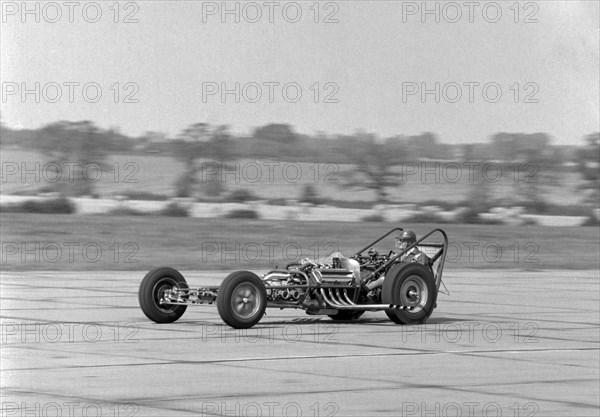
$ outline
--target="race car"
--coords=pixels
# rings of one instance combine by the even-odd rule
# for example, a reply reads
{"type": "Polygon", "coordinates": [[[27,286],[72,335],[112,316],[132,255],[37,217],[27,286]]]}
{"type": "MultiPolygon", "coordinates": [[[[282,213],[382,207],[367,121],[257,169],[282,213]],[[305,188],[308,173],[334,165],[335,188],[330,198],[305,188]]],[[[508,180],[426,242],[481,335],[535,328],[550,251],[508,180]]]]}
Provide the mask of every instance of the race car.
{"type": "Polygon", "coordinates": [[[181,272],[169,267],[159,267],[148,272],[141,282],[139,290],[139,302],[142,310],[147,317],[157,323],[170,323],[180,319],[189,305],[216,304],[220,316],[225,323],[236,329],[250,328],[259,322],[265,313],[266,308],[290,308],[301,309],[311,315],[326,315],[335,320],[349,321],[357,319],[367,311],[383,311],[396,324],[416,324],[426,322],[436,306],[449,242],[446,233],[440,229],[434,229],[417,240],[414,233],[396,227],[358,251],[350,257],[344,257],[340,252],[330,255],[331,262],[319,263],[307,258],[289,264],[283,269],[274,269],[261,276],[249,271],[236,271],[227,276],[219,286],[206,286],[191,290],[181,272]],[[381,253],[374,248],[385,240],[391,239],[395,234],[397,244],[395,249],[381,253]],[[438,236],[438,241],[432,242],[432,235],[438,236]]]}

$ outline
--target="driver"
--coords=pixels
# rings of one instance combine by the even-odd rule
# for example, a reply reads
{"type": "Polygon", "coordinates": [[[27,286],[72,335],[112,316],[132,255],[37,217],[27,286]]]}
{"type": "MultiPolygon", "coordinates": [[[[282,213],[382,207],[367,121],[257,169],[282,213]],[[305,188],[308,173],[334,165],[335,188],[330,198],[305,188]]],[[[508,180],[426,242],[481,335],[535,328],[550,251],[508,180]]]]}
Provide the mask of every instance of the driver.
{"type": "MultiPolygon", "coordinates": [[[[425,265],[429,265],[430,260],[428,256],[426,255],[416,247],[414,247],[400,257],[400,262],[417,262],[425,265]]],[[[400,252],[404,251],[405,249],[416,242],[416,234],[412,231],[406,230],[398,237],[396,237],[396,246],[400,252]]]]}
{"type": "MultiPolygon", "coordinates": [[[[400,257],[400,261],[408,263],[413,262],[417,262],[429,267],[430,267],[430,258],[415,246],[400,257]]],[[[417,241],[416,234],[412,231],[406,230],[398,237],[396,237],[396,246],[399,250],[398,254],[403,251],[417,241]]],[[[376,280],[369,282],[366,286],[369,291],[382,286],[385,277],[382,276],[376,280]]]]}

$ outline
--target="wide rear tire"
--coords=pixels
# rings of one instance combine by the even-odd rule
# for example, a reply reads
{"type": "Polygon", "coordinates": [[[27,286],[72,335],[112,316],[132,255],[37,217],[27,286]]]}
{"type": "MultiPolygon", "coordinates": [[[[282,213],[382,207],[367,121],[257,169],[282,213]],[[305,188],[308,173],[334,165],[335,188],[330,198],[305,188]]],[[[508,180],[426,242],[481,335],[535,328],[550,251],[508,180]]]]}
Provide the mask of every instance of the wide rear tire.
{"type": "Polygon", "coordinates": [[[391,268],[384,280],[382,291],[382,300],[384,304],[403,305],[412,308],[403,310],[395,309],[391,309],[385,310],[386,315],[394,322],[398,324],[417,324],[425,322],[432,313],[436,305],[437,291],[433,274],[430,269],[419,263],[401,263],[391,268]]]}
{"type": "Polygon", "coordinates": [[[146,274],[140,285],[138,296],[141,309],[148,318],[158,323],[170,323],[179,319],[187,309],[187,305],[176,305],[160,304],[160,300],[167,289],[172,289],[173,287],[188,288],[186,281],[182,275],[177,270],[167,267],[160,267],[152,270],[146,274]]]}
{"type": "Polygon", "coordinates": [[[225,323],[236,329],[245,329],[253,326],[260,321],[265,312],[267,301],[267,295],[265,287],[261,279],[254,273],[247,271],[238,271],[229,275],[222,283],[218,291],[217,304],[217,308],[220,316],[225,323]]]}

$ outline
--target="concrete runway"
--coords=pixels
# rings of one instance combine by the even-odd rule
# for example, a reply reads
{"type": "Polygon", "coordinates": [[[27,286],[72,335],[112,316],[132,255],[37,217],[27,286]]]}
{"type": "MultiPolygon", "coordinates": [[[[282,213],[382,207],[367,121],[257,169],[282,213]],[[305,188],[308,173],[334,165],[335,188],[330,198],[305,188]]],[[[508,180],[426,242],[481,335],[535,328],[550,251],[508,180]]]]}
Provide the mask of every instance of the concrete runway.
{"type": "MultiPolygon", "coordinates": [[[[149,321],[138,308],[137,288],[145,272],[59,273],[4,273],[0,275],[2,340],[1,349],[2,416],[166,416],[185,415],[300,416],[599,416],[600,388],[600,283],[598,271],[465,271],[448,269],[444,280],[452,295],[440,295],[433,317],[423,326],[398,326],[389,321],[384,313],[367,313],[355,323],[335,322],[326,317],[308,316],[300,310],[267,310],[267,314],[255,328],[237,332],[222,323],[214,307],[190,307],[178,322],[162,326],[149,321]]],[[[218,271],[211,280],[209,273],[184,273],[191,286],[218,283],[226,274],[218,271]]]]}

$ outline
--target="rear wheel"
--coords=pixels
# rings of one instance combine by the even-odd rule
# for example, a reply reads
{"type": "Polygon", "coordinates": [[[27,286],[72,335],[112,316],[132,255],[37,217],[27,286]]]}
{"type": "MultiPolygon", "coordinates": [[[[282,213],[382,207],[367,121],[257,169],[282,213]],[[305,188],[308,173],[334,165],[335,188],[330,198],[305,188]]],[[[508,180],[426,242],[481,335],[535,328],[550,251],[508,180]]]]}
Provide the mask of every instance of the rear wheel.
{"type": "Polygon", "coordinates": [[[179,319],[187,309],[187,305],[178,305],[160,304],[165,292],[175,287],[182,288],[188,288],[187,284],[183,276],[177,270],[167,267],[159,267],[148,272],[142,281],[140,285],[138,296],[141,309],[148,318],[158,323],[170,323],[179,319]]]}
{"type": "Polygon", "coordinates": [[[240,271],[230,274],[223,282],[218,290],[217,305],[218,311],[223,321],[232,327],[238,329],[250,328],[260,321],[265,312],[267,300],[266,290],[262,281],[256,274],[248,271],[240,271]]]}
{"type": "Polygon", "coordinates": [[[397,309],[391,309],[385,310],[387,316],[393,321],[398,324],[416,324],[425,322],[434,310],[437,294],[435,282],[432,272],[424,265],[417,263],[403,263],[397,265],[390,269],[384,280],[382,291],[382,300],[384,304],[402,305],[410,308],[401,310],[397,309]]]}

